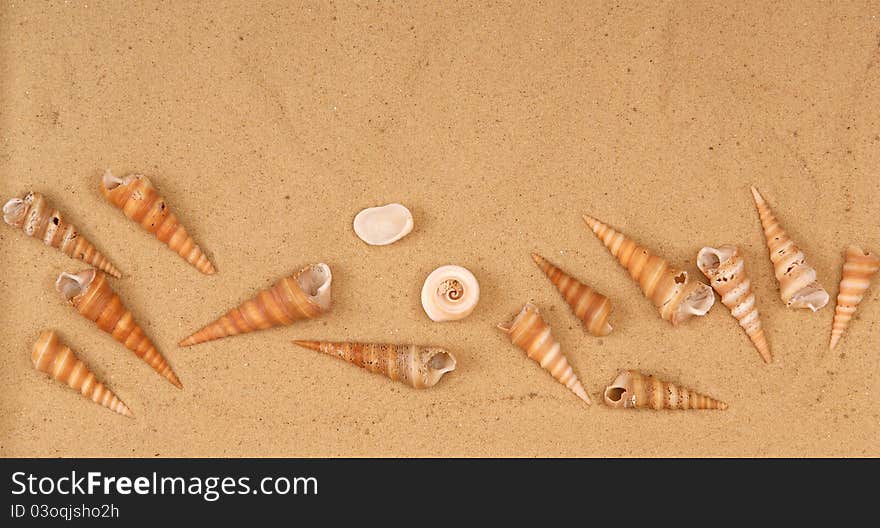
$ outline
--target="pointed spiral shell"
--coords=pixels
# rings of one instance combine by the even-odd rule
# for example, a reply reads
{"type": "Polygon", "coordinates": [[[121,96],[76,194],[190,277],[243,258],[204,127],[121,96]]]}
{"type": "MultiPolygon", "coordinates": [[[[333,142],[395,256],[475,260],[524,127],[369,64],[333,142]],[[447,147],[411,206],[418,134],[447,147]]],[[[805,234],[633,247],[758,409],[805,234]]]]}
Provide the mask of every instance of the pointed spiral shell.
{"type": "Polygon", "coordinates": [[[772,358],[768,342],[764,333],[751,284],[745,270],[744,262],[740,255],[737,247],[732,245],[724,245],[718,248],[705,247],[700,250],[697,257],[697,266],[709,280],[712,287],[721,297],[722,302],[738,321],[765,362],[770,363],[772,358]]]}
{"type": "Polygon", "coordinates": [[[128,407],[102,383],[95,376],[70,348],[61,343],[55,332],[50,330],[44,330],[32,347],[32,363],[36,369],[49,375],[55,380],[65,383],[73,389],[77,390],[85,397],[100,405],[125,416],[133,417],[128,407]]]}
{"type": "Polygon", "coordinates": [[[880,257],[872,253],[866,252],[856,246],[850,246],[846,251],[833,322],[829,348],[834,349],[838,344],[870,285],[871,280],[880,268],[880,257]]]}
{"type": "Polygon", "coordinates": [[[82,261],[117,278],[121,276],[120,272],[106,257],[102,255],[88,239],[78,232],[75,226],[64,221],[62,214],[57,210],[52,208],[42,194],[30,191],[24,198],[12,198],[3,206],[3,217],[5,222],[11,226],[22,230],[27,236],[42,240],[44,244],[57,249],[68,256],[82,261]]]}
{"type": "Polygon", "coordinates": [[[421,300],[423,308],[429,318],[436,322],[459,320],[468,316],[474,309],[479,301],[480,291],[478,282],[472,273],[463,267],[452,265],[444,265],[433,271],[425,280],[421,293],[421,300]]]}
{"type": "Polygon", "coordinates": [[[633,370],[627,370],[621,372],[611,385],[606,388],[604,395],[604,401],[608,406],[627,409],[636,408],[650,408],[655,410],[668,409],[682,410],[695,409],[727,410],[727,404],[704,395],[682,386],[660,380],[633,370]]]}
{"type": "Polygon", "coordinates": [[[531,303],[526,303],[522,310],[510,323],[499,324],[498,328],[506,332],[514,345],[526,352],[527,356],[536,362],[547,371],[560,383],[573,392],[587,404],[591,404],[591,400],[573,370],[566,357],[562,352],[560,345],[553,337],[549,326],[543,321],[536,306],[531,303]]]}
{"type": "Polygon", "coordinates": [[[589,333],[595,336],[607,336],[613,329],[608,321],[611,310],[610,300],[574,278],[536,253],[532,253],[532,257],[534,261],[563,296],[576,316],[581,320],[589,333]]]}
{"type": "Polygon", "coordinates": [[[399,381],[416,389],[429,388],[435,386],[445,373],[455,370],[457,360],[451,353],[441,347],[423,347],[415,345],[404,345],[344,342],[325,342],[297,340],[293,343],[303,347],[337,357],[374,373],[381,374],[393,380],[399,381]]]}
{"type": "Polygon", "coordinates": [[[56,289],[67,302],[80,314],[97,325],[102,330],[108,333],[178,388],[182,388],[182,384],[166,360],[147,337],[130,312],[110,286],[104,273],[93,270],[86,270],[75,274],[66,272],[60,274],[56,283],[56,289]]]}
{"type": "Polygon", "coordinates": [[[589,227],[624,268],[628,270],[632,279],[639,283],[643,293],[657,308],[662,318],[676,325],[695,315],[704,316],[714,304],[714,294],[709,286],[690,278],[687,272],[670,266],[666,261],[605,224],[589,216],[583,218],[589,227]]]}

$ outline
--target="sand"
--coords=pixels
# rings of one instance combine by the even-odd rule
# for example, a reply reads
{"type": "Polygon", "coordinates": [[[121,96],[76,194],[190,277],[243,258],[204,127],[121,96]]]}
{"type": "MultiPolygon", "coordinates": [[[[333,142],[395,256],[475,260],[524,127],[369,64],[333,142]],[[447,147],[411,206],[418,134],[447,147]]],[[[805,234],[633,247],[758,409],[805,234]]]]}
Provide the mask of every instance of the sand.
{"type": "Polygon", "coordinates": [[[513,6],[418,3],[224,3],[202,8],[182,3],[6,3],[0,9],[0,194],[4,199],[37,189],[54,202],[125,274],[113,286],[179,374],[185,388],[180,391],[62,302],[52,287],[59,272],[86,266],[0,224],[0,456],[880,456],[879,285],[872,287],[837,351],[827,351],[834,303],[815,314],[782,306],[748,188],[757,185],[834,298],[847,243],[880,251],[878,175],[880,164],[880,3],[689,5],[674,3],[547,3],[513,6]],[[594,215],[696,275],[695,255],[703,245],[739,244],[751,275],[776,362],[765,366],[724,305],[673,330],[580,220],[582,214],[594,215]],[[332,266],[334,309],[327,317],[189,348],[175,346],[181,339],[280,277],[319,260],[332,266]],[[433,389],[418,391],[292,344],[293,339],[361,340],[442,345],[456,353],[460,366],[433,389]],[[103,200],[97,185],[104,170],[147,173],[215,264],[219,274],[205,277],[103,200]],[[599,403],[602,390],[622,368],[637,368],[690,386],[729,403],[726,412],[617,412],[599,403]],[[43,328],[54,328],[131,408],[137,419],[118,417],[32,369],[29,347],[43,328]],[[495,325],[512,317],[528,299],[538,304],[584,385],[598,403],[589,408],[514,347],[495,325]],[[470,318],[456,323],[433,324],[421,310],[419,292],[427,273],[448,262],[470,268],[481,282],[482,300],[470,318]],[[613,299],[613,334],[600,339],[589,336],[528,255],[535,250],[613,299]],[[396,201],[411,207],[416,227],[408,237],[388,247],[369,247],[355,237],[350,223],[359,209],[396,201]]]}

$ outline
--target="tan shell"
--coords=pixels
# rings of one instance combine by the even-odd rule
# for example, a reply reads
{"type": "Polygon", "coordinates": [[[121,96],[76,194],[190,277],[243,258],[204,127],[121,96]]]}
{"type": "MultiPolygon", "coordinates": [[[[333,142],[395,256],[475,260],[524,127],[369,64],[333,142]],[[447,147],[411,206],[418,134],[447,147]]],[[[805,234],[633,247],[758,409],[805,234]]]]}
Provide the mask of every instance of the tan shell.
{"type": "Polygon", "coordinates": [[[52,208],[42,194],[30,191],[24,198],[12,198],[3,206],[3,217],[5,222],[11,226],[20,229],[28,236],[42,240],[45,245],[58,249],[63,253],[86,263],[117,278],[121,276],[119,270],[104,256],[96,250],[95,246],[80,233],[75,226],[64,221],[62,214],[57,210],[52,208]]]}
{"type": "Polygon", "coordinates": [[[721,297],[722,302],[731,312],[745,331],[756,349],[766,363],[770,363],[772,358],[768,342],[764,333],[751,283],[746,273],[743,260],[740,255],[737,247],[732,245],[724,245],[718,248],[705,247],[700,250],[697,257],[697,266],[709,280],[711,285],[721,297]]]}
{"type": "Polygon", "coordinates": [[[532,253],[532,257],[534,261],[563,296],[575,314],[583,323],[588,332],[595,336],[607,336],[612,330],[612,326],[607,322],[612,308],[609,299],[571,276],[536,253],[532,253]]]}
{"type": "Polygon", "coordinates": [[[404,205],[397,203],[392,203],[384,206],[367,208],[359,212],[355,217],[353,223],[353,228],[357,236],[363,241],[370,245],[386,245],[396,242],[411,232],[414,226],[412,213],[404,205]]]}
{"type": "Polygon", "coordinates": [[[727,404],[701,394],[682,386],[660,380],[633,370],[626,370],[621,372],[611,385],[606,388],[604,398],[606,404],[614,408],[650,408],[655,410],[668,409],[682,410],[694,409],[727,410],[727,404]]]}
{"type": "Polygon", "coordinates": [[[814,312],[825,306],[829,300],[829,295],[816,279],[816,271],[807,263],[804,255],[794,244],[780,225],[767,204],[758,191],[753,186],[751,189],[763,229],[771,260],[780,289],[780,297],[789,308],[808,308],[814,312]]]}
{"type": "Polygon", "coordinates": [[[855,246],[849,246],[846,251],[833,322],[830,343],[830,349],[834,349],[842,337],[859,304],[862,300],[873,276],[880,270],[880,257],[855,246]]]}
{"type": "Polygon", "coordinates": [[[132,413],[123,402],[100,382],[84,363],[80,361],[72,350],[61,342],[55,332],[50,330],[44,330],[33,345],[32,352],[32,362],[35,369],[50,375],[53,379],[65,383],[70,387],[78,391],[85,397],[100,405],[122,415],[132,417],[132,413]]]}
{"type": "Polygon", "coordinates": [[[552,375],[555,379],[568,388],[586,403],[591,404],[590,398],[575,374],[566,357],[562,352],[559,344],[552,335],[550,327],[543,321],[536,306],[531,303],[527,303],[511,322],[504,324],[499,324],[498,328],[508,333],[512,343],[526,352],[527,356],[539,364],[552,375]]]}
{"type": "Polygon", "coordinates": [[[425,347],[414,345],[406,345],[340,342],[326,342],[294,340],[294,344],[337,357],[370,371],[419,389],[434,387],[445,374],[456,369],[456,359],[451,353],[441,347],[425,347]]]}
{"type": "Polygon", "coordinates": [[[664,320],[676,325],[695,315],[704,316],[714,304],[715,298],[712,289],[703,283],[689,278],[688,272],[672,267],[663,259],[655,255],[645,248],[638,245],[632,240],[592,217],[584,216],[585,222],[611,253],[630,274],[631,278],[639,284],[644,295],[651,300],[664,320]]]}
{"type": "Polygon", "coordinates": [[[468,270],[460,266],[452,265],[445,265],[435,269],[426,279],[421,290],[421,301],[424,310],[431,320],[438,322],[451,321],[463,319],[472,313],[480,299],[480,289],[476,277],[468,270]]]}
{"type": "Polygon", "coordinates": [[[306,318],[315,318],[329,311],[331,304],[331,289],[332,276],[329,266],[323,263],[318,263],[304,268],[292,275],[279,280],[271,287],[260,291],[251,299],[232,309],[226,314],[180,342],[179,346],[189,346],[221,338],[273,327],[291,325],[294,321],[306,318]]]}
{"type": "Polygon", "coordinates": [[[140,326],[135,322],[132,314],[123,304],[119,297],[111,288],[104,273],[90,269],[75,274],[64,272],[60,274],[56,283],[56,289],[68,303],[81,314],[130,350],[178,388],[182,388],[182,385],[166,360],[146,336],[140,326]]]}
{"type": "Polygon", "coordinates": [[[185,229],[149,180],[143,175],[133,174],[121,179],[114,176],[108,169],[102,178],[101,191],[107,200],[122,211],[127,217],[137,222],[145,229],[151,233],[204,274],[214,274],[216,269],[185,229]]]}

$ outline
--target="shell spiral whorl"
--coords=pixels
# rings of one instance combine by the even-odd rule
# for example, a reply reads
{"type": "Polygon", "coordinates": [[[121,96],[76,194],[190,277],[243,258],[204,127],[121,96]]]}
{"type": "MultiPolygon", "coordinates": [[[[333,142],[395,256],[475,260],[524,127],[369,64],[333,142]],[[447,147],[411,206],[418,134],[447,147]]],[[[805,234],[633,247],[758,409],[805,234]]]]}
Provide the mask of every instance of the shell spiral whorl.
{"type": "Polygon", "coordinates": [[[480,291],[478,282],[472,273],[463,267],[452,265],[444,265],[431,272],[424,282],[421,294],[421,300],[424,311],[435,322],[458,320],[468,316],[474,309],[479,300],[480,291]]]}

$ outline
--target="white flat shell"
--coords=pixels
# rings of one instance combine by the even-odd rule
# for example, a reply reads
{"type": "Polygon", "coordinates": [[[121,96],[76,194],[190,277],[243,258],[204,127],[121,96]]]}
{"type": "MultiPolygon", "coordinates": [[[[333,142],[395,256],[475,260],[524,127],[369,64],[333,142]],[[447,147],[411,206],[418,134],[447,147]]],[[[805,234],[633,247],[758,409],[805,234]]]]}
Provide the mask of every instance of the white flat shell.
{"type": "Polygon", "coordinates": [[[430,319],[437,322],[460,320],[466,317],[473,311],[477,304],[480,296],[479,285],[473,274],[465,268],[453,265],[445,265],[433,271],[426,279],[423,285],[421,295],[422,307],[430,319]]]}
{"type": "Polygon", "coordinates": [[[392,203],[384,206],[367,208],[361,211],[356,215],[353,224],[354,230],[358,237],[368,244],[380,246],[393,243],[410,233],[413,228],[413,218],[411,212],[404,206],[398,203],[392,203]]]}

